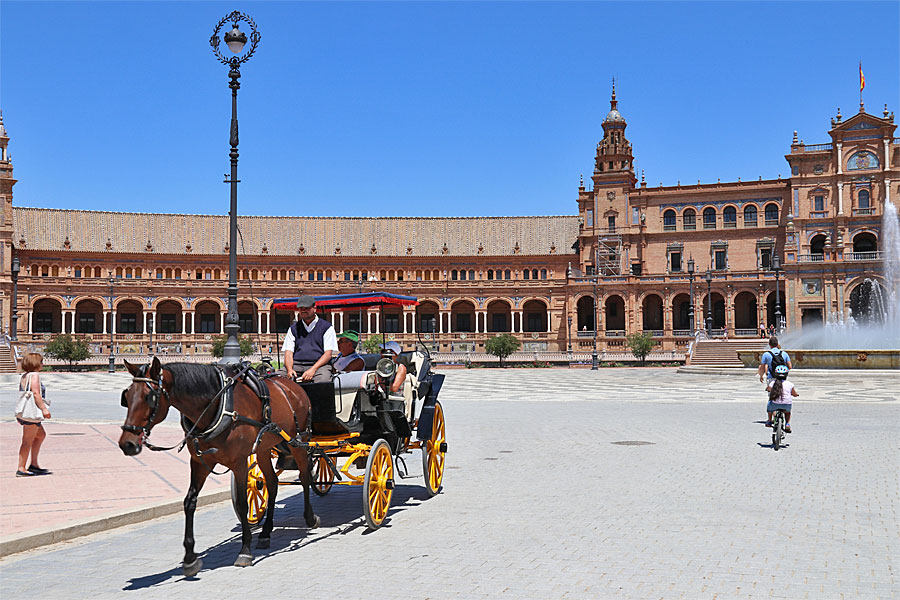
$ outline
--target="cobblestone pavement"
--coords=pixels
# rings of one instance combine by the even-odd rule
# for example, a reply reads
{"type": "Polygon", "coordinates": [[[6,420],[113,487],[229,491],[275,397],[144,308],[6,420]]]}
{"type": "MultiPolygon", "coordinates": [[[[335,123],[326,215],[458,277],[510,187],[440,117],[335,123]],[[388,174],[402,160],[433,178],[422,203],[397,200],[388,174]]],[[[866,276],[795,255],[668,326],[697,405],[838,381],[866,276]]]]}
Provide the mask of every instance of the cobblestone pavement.
{"type": "MultiPolygon", "coordinates": [[[[319,530],[306,530],[298,488],[281,488],[271,549],[255,551],[254,566],[242,569],[231,566],[240,545],[232,508],[225,503],[197,510],[197,549],[204,552],[204,568],[195,579],[185,580],[180,570],[183,517],[174,516],[8,557],[0,562],[0,596],[12,598],[166,598],[189,594],[311,599],[350,595],[369,598],[900,598],[898,455],[900,373],[796,373],[799,393],[787,447],[775,453],[763,424],[765,398],[752,376],[706,376],[679,374],[669,369],[450,371],[441,399],[446,413],[449,449],[443,492],[428,500],[420,479],[403,480],[395,491],[388,522],[376,532],[365,531],[360,488],[337,489],[312,503],[324,522],[319,530]]],[[[406,457],[411,473],[421,473],[419,453],[406,457]]]]}

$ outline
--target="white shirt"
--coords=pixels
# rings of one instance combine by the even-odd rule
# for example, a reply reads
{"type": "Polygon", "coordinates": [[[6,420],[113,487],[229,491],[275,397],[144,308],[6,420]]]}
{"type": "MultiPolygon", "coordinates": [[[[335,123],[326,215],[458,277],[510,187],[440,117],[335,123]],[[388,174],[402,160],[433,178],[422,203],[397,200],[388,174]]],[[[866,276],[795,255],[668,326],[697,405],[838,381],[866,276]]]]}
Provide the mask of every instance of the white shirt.
{"type": "Polygon", "coordinates": [[[776,404],[792,404],[792,391],[794,387],[792,383],[786,380],[782,381],[782,393],[781,397],[773,401],[776,404]]]}
{"type": "MultiPolygon", "coordinates": [[[[324,333],[323,346],[325,351],[331,350],[336,354],[338,350],[335,329],[331,326],[329,326],[324,333]]],[[[295,348],[295,338],[290,327],[285,336],[282,348],[282,352],[289,351],[294,352],[295,348]]],[[[305,328],[307,332],[311,332],[316,326],[319,320],[317,314],[308,326],[301,318],[298,322],[305,328]]]]}

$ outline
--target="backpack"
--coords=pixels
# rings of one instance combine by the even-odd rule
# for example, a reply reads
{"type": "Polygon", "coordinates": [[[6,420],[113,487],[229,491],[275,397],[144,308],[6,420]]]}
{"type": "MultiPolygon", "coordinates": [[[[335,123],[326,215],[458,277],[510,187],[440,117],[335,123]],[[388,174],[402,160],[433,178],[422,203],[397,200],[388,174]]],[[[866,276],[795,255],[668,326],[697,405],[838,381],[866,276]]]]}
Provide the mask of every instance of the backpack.
{"type": "Polygon", "coordinates": [[[771,354],[772,358],[770,366],[770,372],[774,374],[775,372],[775,368],[779,366],[786,365],[786,363],[783,352],[780,350],[776,353],[770,350],[768,352],[771,354]]]}

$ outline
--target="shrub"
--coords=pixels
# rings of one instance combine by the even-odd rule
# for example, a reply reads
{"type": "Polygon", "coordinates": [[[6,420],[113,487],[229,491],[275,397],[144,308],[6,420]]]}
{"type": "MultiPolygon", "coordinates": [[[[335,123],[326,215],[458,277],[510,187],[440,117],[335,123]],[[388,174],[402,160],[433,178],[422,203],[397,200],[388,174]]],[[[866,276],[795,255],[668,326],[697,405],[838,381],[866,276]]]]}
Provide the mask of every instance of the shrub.
{"type": "Polygon", "coordinates": [[[69,366],[70,371],[76,362],[79,362],[91,356],[90,347],[87,341],[74,339],[71,335],[66,334],[62,334],[53,338],[49,343],[44,346],[44,353],[47,355],[57,359],[67,361],[69,366]]]}
{"type": "MultiPolygon", "coordinates": [[[[227,335],[221,335],[213,338],[212,343],[211,352],[214,357],[219,358],[223,356],[225,344],[227,340],[227,335]]],[[[238,339],[240,346],[240,353],[241,357],[247,356],[254,353],[254,348],[251,339],[247,336],[239,336],[238,339]]]]}
{"type": "Polygon", "coordinates": [[[640,360],[642,366],[644,366],[646,357],[650,352],[655,344],[651,333],[634,333],[627,336],[627,343],[634,356],[640,360]]]}
{"type": "Polygon", "coordinates": [[[515,337],[508,333],[504,333],[488,339],[485,343],[485,350],[487,353],[498,357],[500,361],[500,367],[503,368],[503,359],[509,356],[519,348],[520,343],[515,337]]]}

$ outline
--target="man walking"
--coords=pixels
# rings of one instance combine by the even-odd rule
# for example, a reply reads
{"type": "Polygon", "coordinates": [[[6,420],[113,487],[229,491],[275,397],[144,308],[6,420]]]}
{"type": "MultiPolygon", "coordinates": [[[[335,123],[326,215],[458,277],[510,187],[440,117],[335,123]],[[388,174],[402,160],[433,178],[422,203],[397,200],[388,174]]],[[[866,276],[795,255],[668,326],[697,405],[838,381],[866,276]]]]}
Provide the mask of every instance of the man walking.
{"type": "Polygon", "coordinates": [[[304,295],[297,300],[299,319],[291,325],[285,337],[282,347],[287,375],[292,378],[297,378],[298,374],[295,368],[301,371],[299,377],[303,382],[330,382],[333,375],[333,369],[330,363],[332,357],[338,350],[335,332],[331,324],[317,316],[315,308],[315,300],[312,296],[304,295]]]}

